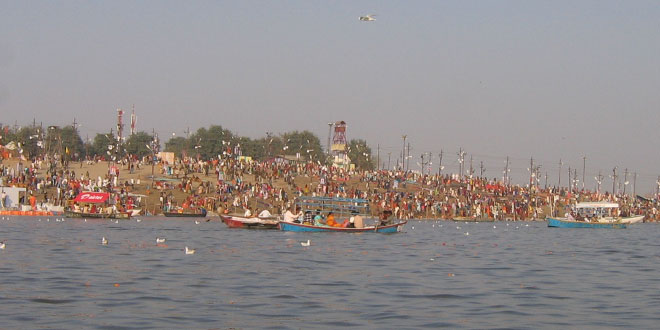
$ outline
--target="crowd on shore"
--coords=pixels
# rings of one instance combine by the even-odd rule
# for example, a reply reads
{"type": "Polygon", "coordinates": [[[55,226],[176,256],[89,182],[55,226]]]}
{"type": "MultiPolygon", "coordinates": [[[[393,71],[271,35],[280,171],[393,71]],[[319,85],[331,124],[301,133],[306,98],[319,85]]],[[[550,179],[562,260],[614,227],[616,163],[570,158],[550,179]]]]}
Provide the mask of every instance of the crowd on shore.
{"type": "Polygon", "coordinates": [[[658,200],[621,194],[599,193],[594,191],[532,185],[505,184],[501,180],[446,174],[422,174],[412,171],[390,170],[347,170],[309,161],[289,161],[277,157],[262,161],[228,157],[223,159],[204,160],[190,157],[175,160],[172,164],[161,161],[151,164],[151,157],[140,158],[127,157],[117,162],[108,162],[101,159],[87,160],[86,165],[108,166],[104,174],[92,178],[88,171],[82,172],[82,162],[77,172],[75,164],[67,164],[53,158],[16,161],[13,166],[6,162],[0,163],[0,186],[18,186],[27,188],[25,196],[20,202],[36,209],[38,205],[49,204],[65,206],[82,191],[111,192],[110,203],[120,210],[136,204],[148,214],[157,214],[165,210],[202,207],[220,213],[240,213],[249,208],[257,210],[269,209],[273,213],[282,213],[294,204],[296,197],[306,195],[365,199],[369,201],[372,215],[376,216],[384,211],[391,211],[398,219],[452,219],[458,217],[480,219],[513,220],[542,220],[548,215],[556,214],[563,215],[569,206],[579,201],[603,201],[620,203],[620,215],[644,214],[647,221],[656,221],[658,217],[658,200]],[[153,166],[156,172],[153,178],[126,179],[126,174],[141,170],[145,174],[153,166]]]}

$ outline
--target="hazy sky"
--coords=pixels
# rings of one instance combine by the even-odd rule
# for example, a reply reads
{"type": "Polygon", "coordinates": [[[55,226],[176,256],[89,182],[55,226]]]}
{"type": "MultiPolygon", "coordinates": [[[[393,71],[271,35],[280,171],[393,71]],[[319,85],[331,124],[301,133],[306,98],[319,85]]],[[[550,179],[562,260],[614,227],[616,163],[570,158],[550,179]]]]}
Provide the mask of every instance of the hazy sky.
{"type": "Polygon", "coordinates": [[[556,184],[560,157],[563,161],[562,186],[566,183],[568,165],[577,168],[581,180],[583,159],[586,155],[587,187],[594,189],[594,176],[601,169],[606,177],[602,185],[610,191],[612,167],[637,173],[637,193],[654,191],[660,170],[659,132],[660,114],[660,1],[644,1],[174,1],[0,1],[0,123],[26,125],[34,119],[45,124],[68,125],[75,117],[84,136],[109,131],[115,124],[117,107],[129,111],[134,103],[140,131],[154,128],[164,137],[215,124],[252,138],[264,136],[266,131],[277,133],[307,129],[317,134],[325,147],[329,121],[345,120],[348,124],[347,137],[367,139],[375,154],[379,143],[384,163],[391,152],[391,167],[400,154],[405,133],[413,154],[409,167],[419,169],[420,152],[432,152],[436,172],[439,152],[443,149],[445,170],[457,171],[456,153],[462,147],[477,167],[482,160],[488,177],[501,177],[506,155],[511,157],[512,175],[522,182],[533,156],[550,184],[556,184]],[[358,15],[376,14],[375,22],[359,22],[358,15]]]}

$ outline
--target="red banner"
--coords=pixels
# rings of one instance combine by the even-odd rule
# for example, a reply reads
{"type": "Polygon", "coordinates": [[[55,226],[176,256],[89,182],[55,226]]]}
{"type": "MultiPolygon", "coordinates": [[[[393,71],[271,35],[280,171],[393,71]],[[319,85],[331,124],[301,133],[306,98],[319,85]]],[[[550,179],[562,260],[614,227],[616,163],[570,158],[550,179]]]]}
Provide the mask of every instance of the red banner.
{"type": "Polygon", "coordinates": [[[87,192],[83,192],[78,195],[74,200],[75,202],[90,203],[102,203],[106,201],[109,197],[109,194],[107,193],[87,192]]]}

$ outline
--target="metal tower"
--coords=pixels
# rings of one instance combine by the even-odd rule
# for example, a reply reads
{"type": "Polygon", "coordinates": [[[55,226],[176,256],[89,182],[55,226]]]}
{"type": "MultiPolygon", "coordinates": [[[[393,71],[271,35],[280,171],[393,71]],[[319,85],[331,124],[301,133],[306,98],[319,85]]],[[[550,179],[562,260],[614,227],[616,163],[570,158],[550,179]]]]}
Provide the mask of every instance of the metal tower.
{"type": "Polygon", "coordinates": [[[333,164],[338,167],[345,167],[349,166],[350,162],[348,156],[348,152],[346,134],[346,123],[343,121],[339,121],[334,124],[334,135],[333,133],[331,152],[335,155],[334,159],[333,164]]]}

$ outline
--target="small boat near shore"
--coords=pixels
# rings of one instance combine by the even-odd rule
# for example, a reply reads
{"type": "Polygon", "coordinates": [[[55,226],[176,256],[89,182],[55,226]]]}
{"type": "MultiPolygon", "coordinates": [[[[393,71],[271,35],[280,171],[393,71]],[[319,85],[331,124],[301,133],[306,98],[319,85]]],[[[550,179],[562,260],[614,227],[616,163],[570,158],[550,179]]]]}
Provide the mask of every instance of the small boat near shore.
{"type": "Polygon", "coordinates": [[[627,228],[627,225],[643,221],[644,216],[620,217],[618,215],[619,204],[615,203],[599,202],[582,202],[576,204],[568,214],[564,217],[547,217],[548,227],[569,228],[596,228],[623,229],[627,228]]]}
{"type": "Polygon", "coordinates": [[[165,212],[162,213],[166,217],[206,217],[207,213],[206,209],[202,208],[198,208],[200,209],[195,209],[191,211],[180,209],[176,211],[172,212],[171,211],[165,212]]]}
{"type": "Polygon", "coordinates": [[[305,224],[287,222],[281,221],[279,224],[279,229],[283,231],[300,232],[333,232],[356,233],[394,233],[401,232],[407,221],[404,221],[388,225],[368,226],[361,228],[336,227],[326,226],[320,226],[305,224]]]}
{"type": "Polygon", "coordinates": [[[262,218],[256,217],[246,217],[231,215],[220,215],[222,221],[230,228],[258,229],[278,229],[279,219],[275,217],[262,218]]]}
{"type": "Polygon", "coordinates": [[[110,193],[100,192],[87,192],[83,192],[76,196],[76,198],[70,202],[68,207],[64,209],[63,216],[70,218],[90,218],[113,219],[131,219],[131,212],[118,211],[116,205],[108,205],[108,200],[110,200],[110,193]]]}
{"type": "Polygon", "coordinates": [[[113,219],[131,219],[131,213],[127,212],[96,213],[84,212],[78,212],[71,210],[65,210],[62,216],[69,218],[90,218],[113,219]]]}
{"type": "Polygon", "coordinates": [[[484,218],[464,217],[455,217],[450,220],[457,222],[494,222],[495,220],[491,218],[484,218]]]}
{"type": "Polygon", "coordinates": [[[620,222],[587,222],[574,220],[570,220],[565,218],[557,218],[547,217],[548,227],[567,228],[588,228],[611,229],[623,229],[627,228],[627,224],[620,222]]]}

